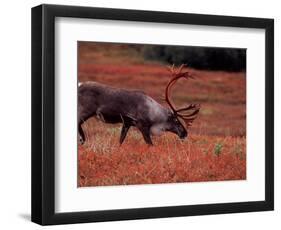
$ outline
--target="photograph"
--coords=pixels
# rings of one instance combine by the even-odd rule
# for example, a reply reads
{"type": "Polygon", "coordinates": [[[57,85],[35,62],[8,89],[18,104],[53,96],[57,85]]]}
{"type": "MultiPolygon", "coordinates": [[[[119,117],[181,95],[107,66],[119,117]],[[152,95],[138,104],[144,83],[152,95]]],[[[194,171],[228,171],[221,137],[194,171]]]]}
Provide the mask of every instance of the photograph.
{"type": "MultiPolygon", "coordinates": [[[[172,11],[149,6],[144,10],[128,6],[124,8],[44,4],[31,8],[31,120],[31,181],[31,221],[41,225],[52,225],[149,219],[194,216],[212,215],[213,219],[219,214],[246,213],[240,217],[247,219],[249,227],[253,223],[246,212],[274,211],[274,123],[274,18],[264,14],[237,14],[236,10],[216,15],[203,13],[195,9],[172,11]]],[[[263,221],[256,226],[266,226],[269,221],[263,221]]],[[[257,213],[252,216],[257,220],[257,213]]],[[[229,220],[224,223],[229,227],[229,220]]],[[[16,105],[7,100],[8,104],[16,105]]],[[[240,227],[234,224],[235,229],[240,227]]]]}
{"type": "Polygon", "coordinates": [[[241,48],[186,46],[146,44],[111,43],[90,41],[77,41],[77,93],[78,103],[77,108],[78,176],[77,187],[153,184],[241,180],[246,180],[246,49],[241,48]]]}

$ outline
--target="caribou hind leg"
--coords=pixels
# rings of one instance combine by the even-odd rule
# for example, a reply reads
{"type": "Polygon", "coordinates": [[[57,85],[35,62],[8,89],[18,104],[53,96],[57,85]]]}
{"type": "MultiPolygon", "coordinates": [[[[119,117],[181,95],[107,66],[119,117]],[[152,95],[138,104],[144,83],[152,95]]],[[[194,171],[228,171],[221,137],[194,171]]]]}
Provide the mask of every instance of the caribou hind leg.
{"type": "Polygon", "coordinates": [[[78,130],[80,137],[80,143],[83,144],[84,144],[85,140],[85,136],[84,132],[82,128],[82,123],[84,122],[79,122],[78,126],[78,130]]]}
{"type": "Polygon", "coordinates": [[[82,129],[82,124],[87,121],[90,116],[85,116],[85,114],[82,114],[80,110],[79,109],[78,118],[78,130],[80,142],[80,144],[84,144],[86,140],[85,134],[83,128],[82,129]]]}

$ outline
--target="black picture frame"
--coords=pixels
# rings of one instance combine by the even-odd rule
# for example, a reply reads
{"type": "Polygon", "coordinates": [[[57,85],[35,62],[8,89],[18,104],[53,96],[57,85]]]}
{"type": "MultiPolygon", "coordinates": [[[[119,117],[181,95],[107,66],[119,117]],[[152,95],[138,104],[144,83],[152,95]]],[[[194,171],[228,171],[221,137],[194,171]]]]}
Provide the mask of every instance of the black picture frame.
{"type": "Polygon", "coordinates": [[[33,222],[43,225],[64,224],[90,222],[125,220],[134,219],[155,218],[231,213],[274,210],[274,204],[274,20],[270,19],[239,17],[194,14],[117,9],[52,5],[40,5],[32,8],[32,205],[31,210],[33,222]],[[184,24],[249,28],[258,28],[265,29],[265,99],[266,103],[265,108],[265,137],[265,201],[259,201],[196,205],[148,208],[79,212],[55,213],[55,105],[55,48],[54,44],[55,30],[55,17],[63,17],[97,19],[163,23],[184,24]]]}

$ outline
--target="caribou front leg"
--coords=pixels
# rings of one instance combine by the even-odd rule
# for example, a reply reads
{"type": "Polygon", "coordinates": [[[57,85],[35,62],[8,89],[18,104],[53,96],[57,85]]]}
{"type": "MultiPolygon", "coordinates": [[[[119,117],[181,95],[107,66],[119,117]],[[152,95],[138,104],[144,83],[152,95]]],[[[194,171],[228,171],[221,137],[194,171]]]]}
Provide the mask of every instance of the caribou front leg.
{"type": "Polygon", "coordinates": [[[147,144],[152,146],[153,145],[150,134],[150,127],[139,127],[139,129],[141,132],[145,141],[147,144]]]}
{"type": "Polygon", "coordinates": [[[123,124],[121,132],[120,138],[119,142],[121,146],[127,134],[130,127],[130,125],[124,124],[123,124]]]}
{"type": "Polygon", "coordinates": [[[120,118],[121,118],[123,124],[121,132],[120,138],[119,142],[121,146],[124,140],[131,125],[130,122],[126,122],[123,116],[121,115],[123,114],[120,114],[120,118]]]}

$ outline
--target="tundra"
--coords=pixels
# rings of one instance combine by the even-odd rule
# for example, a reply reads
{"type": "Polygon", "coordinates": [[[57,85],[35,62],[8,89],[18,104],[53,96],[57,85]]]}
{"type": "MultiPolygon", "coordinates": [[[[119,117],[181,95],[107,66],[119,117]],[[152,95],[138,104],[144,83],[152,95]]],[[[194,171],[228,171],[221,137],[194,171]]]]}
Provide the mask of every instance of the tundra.
{"type": "Polygon", "coordinates": [[[186,65],[182,65],[177,69],[173,66],[168,68],[172,75],[172,77],[166,87],[165,94],[165,99],[169,107],[168,109],[143,92],[138,90],[130,90],[118,88],[114,88],[106,85],[95,82],[85,82],[80,84],[78,88],[78,131],[80,136],[80,140],[82,144],[85,142],[85,135],[82,126],[82,124],[92,117],[96,117],[105,123],[122,123],[122,128],[119,143],[122,144],[125,139],[130,127],[134,126],[141,132],[145,142],[149,145],[153,145],[151,138],[152,135],[160,135],[164,132],[168,131],[176,134],[182,139],[186,138],[188,134],[188,128],[197,116],[200,109],[200,104],[193,104],[177,109],[171,99],[171,87],[181,78],[192,78],[192,75],[188,72],[181,72],[186,65]]]}

